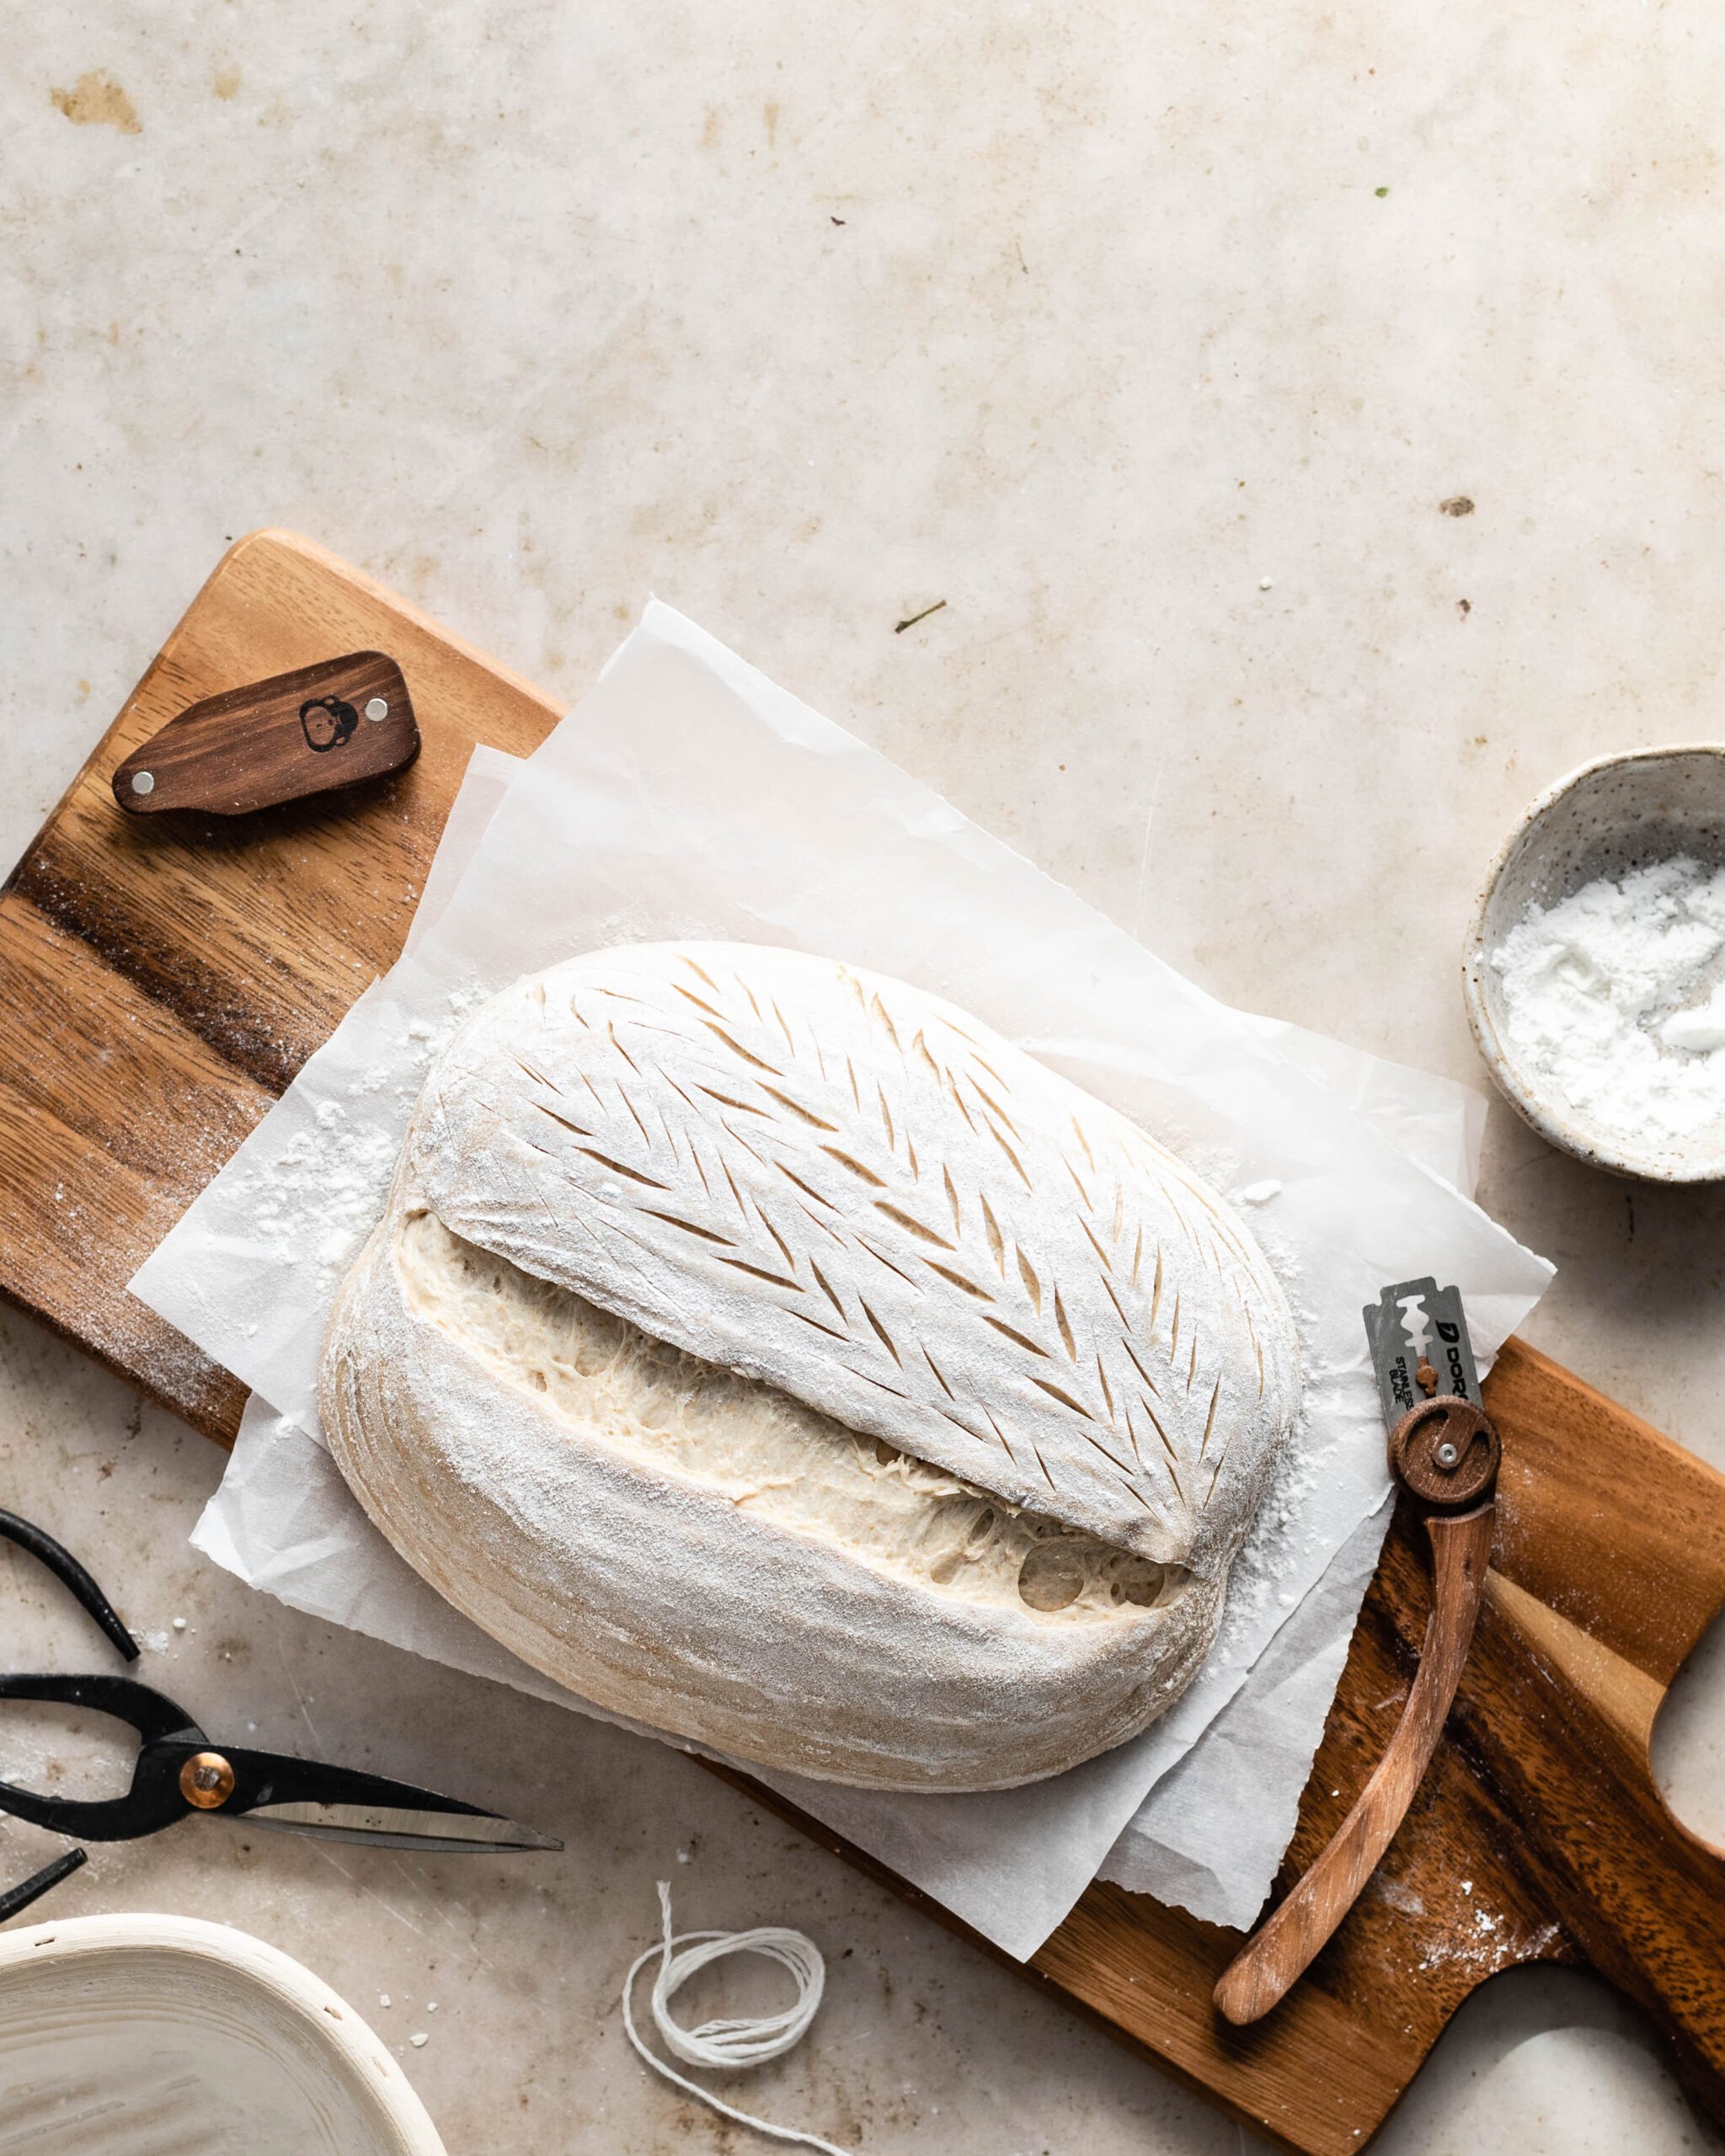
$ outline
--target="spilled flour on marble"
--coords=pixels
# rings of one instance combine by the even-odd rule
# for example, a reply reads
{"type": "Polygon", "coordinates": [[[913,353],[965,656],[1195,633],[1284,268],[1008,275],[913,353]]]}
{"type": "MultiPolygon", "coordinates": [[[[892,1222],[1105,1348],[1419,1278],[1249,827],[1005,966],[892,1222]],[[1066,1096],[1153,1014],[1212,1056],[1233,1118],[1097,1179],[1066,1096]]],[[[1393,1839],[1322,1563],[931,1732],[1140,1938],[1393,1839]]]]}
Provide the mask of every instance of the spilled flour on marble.
{"type": "Polygon", "coordinates": [[[1725,871],[1684,855],[1616,877],[1600,876],[1549,908],[1531,907],[1488,959],[1501,984],[1509,1043],[1528,1075],[1593,1123],[1636,1146],[1652,1147],[1692,1135],[1725,1114],[1725,871]]]}

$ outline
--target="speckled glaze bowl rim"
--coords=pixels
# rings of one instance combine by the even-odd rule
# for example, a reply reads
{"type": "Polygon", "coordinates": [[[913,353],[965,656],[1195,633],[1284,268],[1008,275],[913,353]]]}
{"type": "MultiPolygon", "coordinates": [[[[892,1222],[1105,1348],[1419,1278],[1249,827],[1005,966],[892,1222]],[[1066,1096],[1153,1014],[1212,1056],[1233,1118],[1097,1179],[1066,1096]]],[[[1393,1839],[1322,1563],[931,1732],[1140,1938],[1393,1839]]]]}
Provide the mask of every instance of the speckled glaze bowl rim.
{"type": "Polygon", "coordinates": [[[1512,1107],[1547,1142],[1589,1165],[1630,1179],[1674,1185],[1708,1184],[1725,1181],[1725,1146],[1712,1165],[1685,1169],[1665,1161],[1650,1161],[1588,1134],[1529,1085],[1493,1024],[1484,988],[1487,917],[1505,871],[1527,837],[1557,803],[1587,781],[1614,767],[1696,756],[1709,758],[1725,766],[1725,742],[1694,741],[1648,746],[1610,753],[1589,760],[1552,783],[1538,795],[1506,837],[1493,862],[1475,906],[1463,960],[1463,998],[1475,1041],[1494,1081],[1512,1107]]]}

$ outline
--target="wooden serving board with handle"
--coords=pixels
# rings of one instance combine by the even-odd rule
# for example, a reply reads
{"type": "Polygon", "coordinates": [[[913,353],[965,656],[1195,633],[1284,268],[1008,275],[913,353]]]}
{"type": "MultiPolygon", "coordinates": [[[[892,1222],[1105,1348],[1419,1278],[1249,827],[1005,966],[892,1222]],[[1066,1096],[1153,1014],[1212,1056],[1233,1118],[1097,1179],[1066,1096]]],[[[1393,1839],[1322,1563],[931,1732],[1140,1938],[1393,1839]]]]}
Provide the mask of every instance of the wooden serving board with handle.
{"type": "MultiPolygon", "coordinates": [[[[300,538],[269,531],[242,540],[218,566],[0,895],[0,1290],[222,1443],[238,1426],[241,1387],[124,1292],[130,1274],[400,945],[473,745],[530,751],[559,716],[551,701],[363,576],[300,538]],[[122,814],[110,782],[133,750],[194,702],[356,651],[388,654],[406,676],[424,746],[416,763],[391,776],[246,818],[122,814]]],[[[1670,1818],[1651,1776],[1648,1739],[1664,1692],[1725,1600],[1725,1479],[1529,1348],[1510,1342],[1486,1390],[1504,1439],[1497,1545],[1484,1613],[1434,1766],[1376,1876],[1338,1933],[1280,2008],[1245,2031],[1220,2021],[1210,1993],[1240,1937],[1108,1885],[1095,1885],[1025,1972],[1290,2148],[1319,2156],[1358,2151],[1394,2105],[1457,2005],[1485,1977],[1519,1961],[1589,1962],[1643,2005],[1669,2035],[1696,2100],[1725,2121],[1725,1862],[1670,1818]]],[[[1417,1535],[1398,1522],[1366,1602],[1301,1811],[1285,1876],[1304,1867],[1340,1822],[1381,1753],[1407,1694],[1430,1597],[1417,1535]]],[[[915,1899],[922,1897],[810,1819],[807,1832],[915,1899]]],[[[760,1803],[788,1807],[735,1775],[760,1803]]]]}

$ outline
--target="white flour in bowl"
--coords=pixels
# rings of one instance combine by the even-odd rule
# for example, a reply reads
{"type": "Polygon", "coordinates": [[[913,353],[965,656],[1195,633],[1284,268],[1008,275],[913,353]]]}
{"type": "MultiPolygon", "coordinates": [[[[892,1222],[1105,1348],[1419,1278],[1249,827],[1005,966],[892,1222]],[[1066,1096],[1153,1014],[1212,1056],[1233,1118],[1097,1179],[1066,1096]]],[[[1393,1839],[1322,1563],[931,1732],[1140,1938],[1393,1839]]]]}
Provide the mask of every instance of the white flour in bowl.
{"type": "Polygon", "coordinates": [[[1507,1040],[1528,1076],[1564,1098],[1573,1110],[1626,1140],[1651,1145],[1692,1134],[1725,1113],[1725,871],[1685,855],[1615,877],[1600,876],[1549,908],[1532,907],[1489,957],[1501,985],[1507,1040]]]}

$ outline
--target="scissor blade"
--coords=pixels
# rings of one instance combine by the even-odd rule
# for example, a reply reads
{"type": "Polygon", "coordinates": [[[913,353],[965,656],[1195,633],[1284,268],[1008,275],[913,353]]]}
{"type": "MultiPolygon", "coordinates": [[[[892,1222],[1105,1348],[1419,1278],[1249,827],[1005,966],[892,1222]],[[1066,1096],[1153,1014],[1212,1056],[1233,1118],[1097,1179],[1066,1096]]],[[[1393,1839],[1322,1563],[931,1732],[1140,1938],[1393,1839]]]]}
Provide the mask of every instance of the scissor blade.
{"type": "Polygon", "coordinates": [[[482,1812],[455,1812],[360,1803],[293,1801],[254,1806],[243,1815],[248,1824],[336,1840],[430,1852],[505,1853],[520,1850],[561,1851],[562,1842],[501,1817],[482,1812]]]}
{"type": "Polygon", "coordinates": [[[478,1806],[363,1770],[239,1748],[222,1748],[222,1756],[233,1773],[233,1789],[226,1803],[205,1815],[243,1817],[263,1826],[331,1838],[432,1850],[489,1852],[561,1849],[562,1844],[478,1806]]]}

